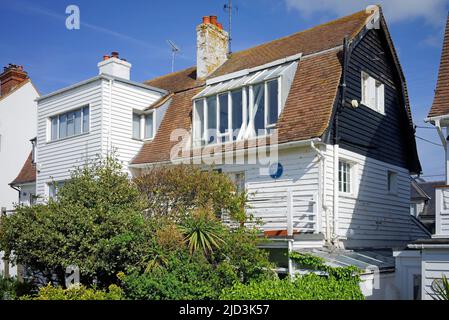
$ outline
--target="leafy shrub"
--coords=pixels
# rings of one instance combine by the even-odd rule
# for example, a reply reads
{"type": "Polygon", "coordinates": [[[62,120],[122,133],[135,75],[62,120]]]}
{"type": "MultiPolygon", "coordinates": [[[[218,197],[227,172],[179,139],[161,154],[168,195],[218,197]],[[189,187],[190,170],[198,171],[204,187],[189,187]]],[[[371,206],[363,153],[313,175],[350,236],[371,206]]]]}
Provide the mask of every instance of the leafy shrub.
{"type": "Polygon", "coordinates": [[[0,300],[14,300],[24,295],[29,294],[34,290],[34,287],[30,284],[26,282],[21,282],[14,278],[6,278],[0,275],[0,300]]]}
{"type": "Polygon", "coordinates": [[[333,277],[324,277],[311,273],[306,275],[297,277],[293,280],[288,279],[278,280],[265,280],[258,282],[252,282],[248,284],[235,284],[232,288],[223,290],[220,299],[227,300],[364,300],[363,295],[356,281],[339,280],[333,277]]]}
{"type": "Polygon", "coordinates": [[[359,277],[361,270],[355,266],[339,267],[332,267],[325,264],[325,260],[323,258],[315,256],[311,254],[306,253],[292,252],[289,257],[295,262],[302,268],[314,271],[322,271],[331,277],[336,278],[337,280],[341,279],[346,280],[351,280],[357,282],[361,282],[359,277]]]}
{"type": "Polygon", "coordinates": [[[25,265],[31,270],[51,280],[55,274],[59,284],[64,284],[65,268],[70,265],[78,265],[81,275],[81,282],[88,285],[96,279],[101,287],[116,282],[116,274],[138,265],[149,250],[149,229],[142,213],[143,205],[139,191],[123,172],[119,163],[112,156],[105,159],[99,159],[75,170],[72,174],[71,180],[61,187],[56,200],[49,200],[48,204],[25,207],[18,207],[15,214],[2,218],[0,226],[0,249],[8,252],[15,251],[16,262],[25,265]]]}
{"type": "Polygon", "coordinates": [[[246,216],[244,208],[247,199],[246,194],[237,192],[235,185],[226,175],[213,171],[203,171],[195,166],[181,165],[176,166],[164,166],[154,167],[144,175],[135,179],[134,180],[139,189],[145,197],[147,210],[151,215],[164,216],[170,216],[176,218],[182,217],[189,213],[193,210],[199,208],[204,208],[210,205],[214,213],[218,216],[224,213],[228,214],[234,220],[242,223],[246,221],[246,216]]]}
{"type": "Polygon", "coordinates": [[[40,288],[38,294],[35,296],[26,296],[22,297],[22,300],[123,300],[123,293],[121,288],[116,285],[110,285],[107,290],[100,290],[93,288],[87,288],[82,285],[74,285],[66,289],[59,287],[53,287],[50,283],[48,285],[40,288]]]}
{"type": "Polygon", "coordinates": [[[135,273],[128,275],[121,275],[122,284],[127,298],[131,299],[146,300],[191,300],[216,299],[223,288],[231,286],[234,281],[239,280],[233,267],[224,261],[216,265],[210,264],[202,254],[198,253],[191,256],[185,251],[180,251],[165,257],[163,267],[151,270],[150,272],[139,273],[135,273]]]}

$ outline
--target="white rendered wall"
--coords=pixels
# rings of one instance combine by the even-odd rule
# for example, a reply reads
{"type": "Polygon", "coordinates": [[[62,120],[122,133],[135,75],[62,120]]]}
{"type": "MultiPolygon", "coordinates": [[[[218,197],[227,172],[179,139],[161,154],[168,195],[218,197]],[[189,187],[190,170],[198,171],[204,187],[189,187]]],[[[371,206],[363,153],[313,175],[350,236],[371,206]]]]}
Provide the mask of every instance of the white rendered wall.
{"type": "Polygon", "coordinates": [[[35,100],[39,95],[30,81],[11,94],[0,100],[0,133],[1,137],[0,146],[0,207],[5,207],[9,210],[13,209],[13,203],[18,203],[18,192],[8,185],[16,178],[20,171],[31,150],[31,145],[30,140],[36,136],[37,105],[35,100]]]}

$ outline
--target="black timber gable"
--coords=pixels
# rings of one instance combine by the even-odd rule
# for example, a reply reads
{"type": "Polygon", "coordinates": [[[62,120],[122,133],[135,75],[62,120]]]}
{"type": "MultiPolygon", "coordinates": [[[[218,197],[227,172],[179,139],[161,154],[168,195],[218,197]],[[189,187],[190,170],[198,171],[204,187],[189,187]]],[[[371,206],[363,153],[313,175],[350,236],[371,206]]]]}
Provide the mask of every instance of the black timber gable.
{"type": "Polygon", "coordinates": [[[365,156],[408,169],[413,173],[421,173],[421,168],[417,154],[413,128],[406,110],[406,103],[404,93],[405,87],[401,79],[399,65],[395,62],[390,45],[385,32],[381,29],[364,30],[348,47],[342,59],[343,71],[342,85],[337,96],[336,107],[330,129],[327,133],[327,141],[331,143],[337,143],[343,148],[365,156]],[[385,114],[380,113],[362,104],[362,70],[385,85],[385,114]],[[360,105],[356,108],[352,107],[351,100],[357,100],[360,105]],[[343,108],[341,101],[345,100],[343,108]]]}

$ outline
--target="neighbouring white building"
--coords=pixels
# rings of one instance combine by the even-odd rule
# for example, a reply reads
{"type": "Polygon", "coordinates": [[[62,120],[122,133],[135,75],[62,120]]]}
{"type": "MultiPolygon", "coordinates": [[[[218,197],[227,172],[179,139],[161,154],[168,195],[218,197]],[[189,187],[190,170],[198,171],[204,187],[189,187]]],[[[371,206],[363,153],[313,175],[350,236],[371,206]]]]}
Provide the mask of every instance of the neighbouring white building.
{"type": "Polygon", "coordinates": [[[445,163],[446,181],[434,187],[435,197],[429,201],[434,201],[435,213],[435,231],[430,239],[420,239],[409,244],[406,249],[394,252],[396,259],[396,280],[401,299],[417,299],[430,300],[435,299],[435,286],[440,286],[443,276],[449,277],[449,89],[448,85],[449,77],[449,17],[448,17],[444,39],[443,49],[434,100],[426,122],[430,123],[436,127],[438,133],[445,152],[445,163]]]}
{"type": "MultiPolygon", "coordinates": [[[[2,213],[8,213],[14,209],[14,204],[18,202],[18,191],[11,188],[10,184],[16,176],[30,152],[30,139],[33,139],[36,135],[37,104],[35,100],[40,96],[22,66],[9,64],[0,75],[0,208],[2,213]]],[[[0,256],[0,274],[16,274],[15,268],[8,269],[4,262],[0,256]]]]}
{"type": "Polygon", "coordinates": [[[139,83],[130,80],[130,64],[114,53],[100,62],[98,76],[42,97],[38,99],[38,130],[35,154],[36,192],[43,200],[56,194],[53,181],[61,183],[70,178],[70,169],[97,155],[105,155],[115,148],[129,175],[136,176],[144,174],[154,166],[187,162],[205,166],[214,163],[215,169],[231,176],[239,187],[246,189],[251,197],[248,212],[265,222],[260,230],[273,240],[271,246],[315,253],[337,265],[355,264],[366,269],[364,289],[366,295],[373,298],[393,298],[397,295],[394,282],[394,262],[392,250],[415,240],[431,237],[423,225],[410,214],[410,174],[420,174],[421,166],[418,158],[405,79],[380,6],[375,7],[245,50],[228,54],[228,36],[214,16],[205,17],[197,29],[197,66],[139,83]],[[381,273],[381,289],[374,286],[374,275],[381,273]]]}

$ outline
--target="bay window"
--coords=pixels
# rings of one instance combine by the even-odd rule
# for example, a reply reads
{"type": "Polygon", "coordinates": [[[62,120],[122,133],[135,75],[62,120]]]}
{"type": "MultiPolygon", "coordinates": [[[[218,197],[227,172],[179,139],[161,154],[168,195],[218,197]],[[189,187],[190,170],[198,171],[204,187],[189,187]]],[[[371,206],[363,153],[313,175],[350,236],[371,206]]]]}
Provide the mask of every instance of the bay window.
{"type": "Polygon", "coordinates": [[[50,132],[49,136],[49,140],[52,141],[69,137],[78,135],[89,132],[89,107],[84,107],[79,109],[78,109],[64,113],[54,116],[49,119],[50,132]]]}

